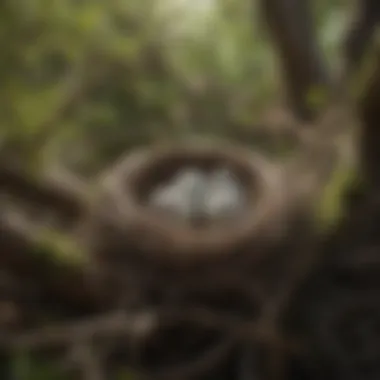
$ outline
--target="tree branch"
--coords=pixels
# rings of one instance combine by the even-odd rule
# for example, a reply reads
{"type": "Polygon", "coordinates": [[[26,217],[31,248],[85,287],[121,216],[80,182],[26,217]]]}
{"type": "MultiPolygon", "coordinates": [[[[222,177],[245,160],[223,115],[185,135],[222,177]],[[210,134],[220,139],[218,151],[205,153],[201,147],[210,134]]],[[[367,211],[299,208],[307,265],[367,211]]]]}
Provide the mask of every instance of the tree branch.
{"type": "Polygon", "coordinates": [[[17,275],[21,280],[29,281],[36,285],[40,292],[40,296],[44,299],[48,299],[53,300],[54,305],[42,305],[42,307],[51,307],[55,308],[58,304],[63,309],[65,313],[74,315],[93,312],[101,309],[103,304],[102,298],[88,282],[84,272],[84,268],[79,265],[73,265],[56,258],[53,253],[42,254],[43,248],[36,243],[34,236],[23,229],[17,229],[17,226],[9,224],[4,215],[1,215],[0,222],[0,244],[2,251],[0,258],[0,267],[9,272],[17,275]]]}
{"type": "Polygon", "coordinates": [[[375,60],[375,64],[359,105],[359,116],[362,124],[360,130],[360,153],[362,174],[369,187],[374,190],[378,190],[380,185],[380,131],[379,127],[380,113],[380,51],[377,51],[375,60]]]}
{"type": "Polygon", "coordinates": [[[326,87],[329,83],[329,74],[318,45],[317,40],[312,13],[310,7],[310,1],[306,0],[262,0],[260,4],[262,8],[263,15],[268,25],[276,48],[277,48],[283,71],[291,106],[297,117],[304,120],[309,120],[313,118],[315,113],[311,106],[308,103],[308,96],[311,90],[315,87],[326,87]]]}
{"type": "Polygon", "coordinates": [[[84,210],[85,206],[85,189],[79,188],[75,185],[51,180],[51,181],[34,178],[20,169],[4,163],[0,165],[0,193],[6,193],[33,204],[49,208],[58,213],[65,219],[73,221],[78,219],[84,210]]]}
{"type": "Polygon", "coordinates": [[[372,43],[374,38],[376,27],[380,21],[380,2],[371,0],[364,0],[360,1],[357,1],[357,8],[354,12],[354,19],[345,39],[344,44],[344,54],[346,69],[345,75],[349,76],[354,73],[359,67],[368,48],[372,43]]]}

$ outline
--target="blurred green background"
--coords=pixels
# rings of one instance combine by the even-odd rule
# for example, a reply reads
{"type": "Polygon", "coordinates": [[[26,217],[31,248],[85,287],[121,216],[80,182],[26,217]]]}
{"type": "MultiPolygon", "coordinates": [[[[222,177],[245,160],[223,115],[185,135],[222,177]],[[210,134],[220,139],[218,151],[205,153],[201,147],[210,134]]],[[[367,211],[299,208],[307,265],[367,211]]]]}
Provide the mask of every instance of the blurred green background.
{"type": "MultiPolygon", "coordinates": [[[[238,0],[80,0],[3,0],[0,5],[0,47],[2,54],[0,66],[0,151],[7,157],[15,157],[30,165],[62,164],[83,175],[90,175],[108,164],[130,147],[168,137],[181,137],[196,133],[208,134],[244,140],[254,131],[265,113],[273,112],[283,97],[282,84],[274,51],[258,12],[256,1],[238,0]]],[[[318,32],[325,53],[331,66],[338,65],[340,39],[348,20],[350,1],[319,0],[314,2],[314,9],[318,22],[318,32]]]]}

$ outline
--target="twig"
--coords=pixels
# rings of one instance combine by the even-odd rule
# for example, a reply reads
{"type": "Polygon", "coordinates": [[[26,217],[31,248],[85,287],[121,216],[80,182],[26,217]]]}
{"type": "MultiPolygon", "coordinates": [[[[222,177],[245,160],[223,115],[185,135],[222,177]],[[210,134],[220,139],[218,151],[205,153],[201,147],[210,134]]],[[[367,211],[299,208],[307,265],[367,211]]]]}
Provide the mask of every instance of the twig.
{"type": "Polygon", "coordinates": [[[19,349],[41,349],[45,347],[60,346],[68,346],[80,341],[85,342],[98,338],[113,336],[119,337],[124,336],[128,338],[128,336],[143,335],[147,334],[155,328],[157,322],[155,316],[148,312],[136,313],[128,314],[124,312],[116,312],[82,321],[76,321],[62,325],[45,327],[13,337],[8,337],[4,345],[19,349]]]}

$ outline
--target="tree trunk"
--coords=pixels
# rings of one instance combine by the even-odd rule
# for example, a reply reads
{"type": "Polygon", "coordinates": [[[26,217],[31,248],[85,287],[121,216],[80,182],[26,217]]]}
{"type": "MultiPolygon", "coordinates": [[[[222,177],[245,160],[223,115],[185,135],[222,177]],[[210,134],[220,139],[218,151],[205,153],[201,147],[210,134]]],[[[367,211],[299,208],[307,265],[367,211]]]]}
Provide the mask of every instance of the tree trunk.
{"type": "Polygon", "coordinates": [[[315,112],[307,99],[311,91],[316,87],[325,86],[329,84],[328,71],[317,42],[316,32],[309,0],[262,0],[260,4],[263,12],[263,15],[269,27],[275,46],[276,46],[281,63],[290,103],[294,113],[302,120],[308,120],[313,119],[315,112]]]}

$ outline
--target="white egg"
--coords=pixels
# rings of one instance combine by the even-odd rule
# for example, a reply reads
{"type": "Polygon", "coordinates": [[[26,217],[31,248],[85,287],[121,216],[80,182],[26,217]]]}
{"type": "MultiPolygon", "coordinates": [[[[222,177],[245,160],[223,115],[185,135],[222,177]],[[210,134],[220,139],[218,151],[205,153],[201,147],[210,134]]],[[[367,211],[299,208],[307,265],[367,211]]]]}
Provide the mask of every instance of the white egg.
{"type": "Polygon", "coordinates": [[[208,191],[206,195],[206,202],[207,214],[214,219],[222,218],[234,215],[241,211],[244,205],[244,193],[241,185],[234,177],[231,172],[226,169],[219,169],[210,175],[209,182],[208,191]]]}
{"type": "Polygon", "coordinates": [[[195,168],[186,168],[175,175],[171,180],[155,189],[150,196],[149,203],[156,208],[191,222],[200,219],[216,219],[228,217],[241,211],[244,206],[244,193],[242,187],[229,170],[225,169],[219,169],[212,173],[207,175],[200,170],[195,168]]]}

